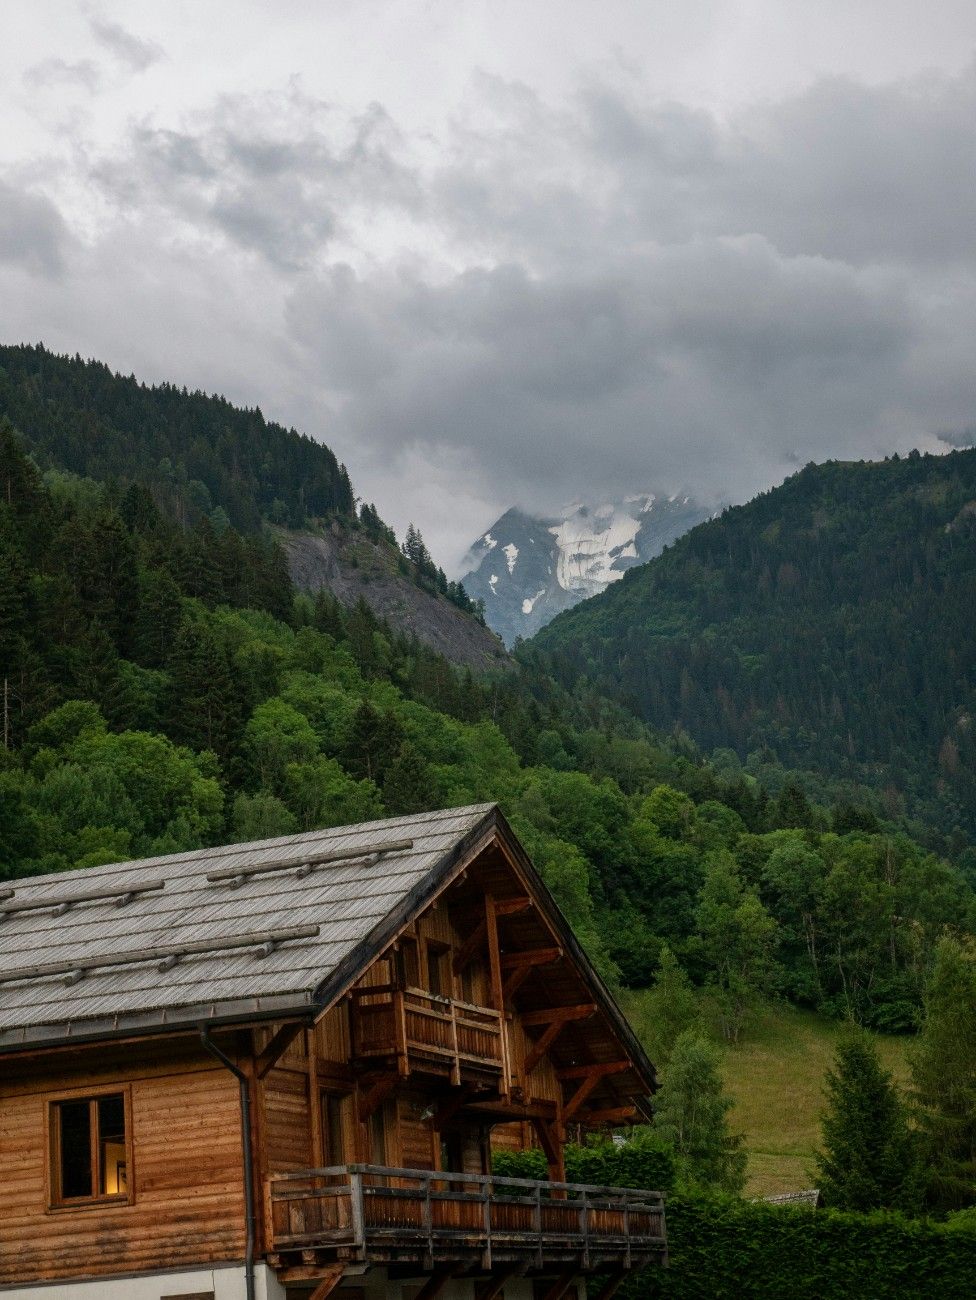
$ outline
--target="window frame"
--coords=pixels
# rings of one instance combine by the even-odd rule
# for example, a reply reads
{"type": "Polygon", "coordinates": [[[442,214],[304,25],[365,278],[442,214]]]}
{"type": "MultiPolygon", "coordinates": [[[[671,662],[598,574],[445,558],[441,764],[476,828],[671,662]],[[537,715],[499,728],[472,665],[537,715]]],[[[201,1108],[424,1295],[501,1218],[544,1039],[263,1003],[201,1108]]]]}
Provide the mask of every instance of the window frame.
{"type": "Polygon", "coordinates": [[[135,1198],[132,1123],[131,1085],[125,1082],[65,1090],[47,1099],[45,1105],[46,1159],[45,1161],[47,1213],[131,1205],[135,1198]],[[63,1103],[87,1101],[94,1110],[96,1121],[91,1130],[92,1192],[90,1196],[64,1198],[61,1194],[61,1129],[59,1108],[63,1103]],[[94,1190],[98,1185],[99,1171],[96,1153],[99,1136],[97,1129],[97,1101],[112,1096],[122,1096],[124,1112],[126,1167],[126,1191],[103,1195],[94,1190]]]}

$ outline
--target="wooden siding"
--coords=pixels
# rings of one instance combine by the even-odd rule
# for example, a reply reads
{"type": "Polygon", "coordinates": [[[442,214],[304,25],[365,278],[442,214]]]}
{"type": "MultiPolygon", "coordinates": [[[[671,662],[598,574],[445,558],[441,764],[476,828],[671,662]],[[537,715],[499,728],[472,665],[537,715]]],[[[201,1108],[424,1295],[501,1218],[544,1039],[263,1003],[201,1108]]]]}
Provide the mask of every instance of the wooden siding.
{"type": "Polygon", "coordinates": [[[238,1085],[228,1072],[192,1058],[133,1068],[105,1053],[98,1069],[53,1072],[40,1083],[0,1083],[0,1146],[4,1172],[0,1184],[0,1285],[76,1277],[100,1276],[240,1259],[244,1253],[243,1175],[238,1085]],[[48,1103],[74,1091],[78,1095],[108,1082],[129,1085],[131,1098],[133,1166],[130,1172],[131,1204],[92,1205],[50,1210],[45,1150],[48,1103]]]}

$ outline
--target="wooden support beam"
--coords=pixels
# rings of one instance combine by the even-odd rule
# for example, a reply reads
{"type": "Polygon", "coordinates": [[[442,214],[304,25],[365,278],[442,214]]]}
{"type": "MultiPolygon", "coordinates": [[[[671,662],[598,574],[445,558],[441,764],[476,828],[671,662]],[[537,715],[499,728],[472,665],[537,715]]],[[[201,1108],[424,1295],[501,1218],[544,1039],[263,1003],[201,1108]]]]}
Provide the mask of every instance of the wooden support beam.
{"type": "Polygon", "coordinates": [[[563,1300],[579,1273],[579,1267],[574,1265],[563,1272],[553,1283],[545,1293],[544,1300],[563,1300]]]}
{"type": "Polygon", "coordinates": [[[528,1260],[516,1263],[498,1273],[484,1282],[475,1284],[475,1300],[497,1300],[507,1283],[523,1276],[528,1268],[528,1260]]]}
{"type": "Polygon", "coordinates": [[[328,1163],[324,1146],[322,1128],[322,1108],[319,1088],[318,1061],[316,1047],[316,1034],[314,1028],[306,1030],[305,1039],[307,1067],[307,1081],[310,1127],[310,1143],[314,1158],[322,1167],[328,1163]]]}
{"type": "Polygon", "coordinates": [[[602,1124],[624,1124],[635,1118],[637,1114],[637,1109],[635,1105],[605,1108],[585,1112],[577,1117],[580,1123],[594,1126],[602,1124]]]}
{"type": "Polygon", "coordinates": [[[571,1021],[587,1019],[596,1013],[597,1007],[595,1003],[584,1003],[575,1005],[546,1008],[534,1011],[523,1012],[521,1016],[522,1023],[528,1027],[543,1025],[559,1022],[564,1023],[571,1021]]]}
{"type": "Polygon", "coordinates": [[[505,1004],[510,1002],[514,995],[531,973],[534,967],[527,965],[521,965],[512,970],[505,981],[502,991],[502,999],[505,1004]]]}
{"type": "Polygon", "coordinates": [[[485,921],[489,963],[489,971],[492,1001],[495,1011],[504,1012],[504,1004],[502,986],[502,969],[497,924],[497,917],[494,898],[489,894],[485,895],[485,921]]]}
{"type": "Polygon", "coordinates": [[[464,1085],[438,1109],[430,1119],[431,1128],[438,1130],[445,1126],[454,1116],[471,1098],[475,1091],[473,1085],[464,1085]]]}
{"type": "Polygon", "coordinates": [[[524,1063],[524,1071],[527,1076],[543,1058],[565,1026],[566,1021],[556,1021],[548,1026],[526,1055],[524,1063]]]}
{"type": "Polygon", "coordinates": [[[291,1022],[282,1025],[256,1059],[255,1066],[257,1079],[262,1079],[267,1075],[294,1040],[307,1027],[301,1022],[291,1022]]]}
{"type": "Polygon", "coordinates": [[[572,1097],[563,1108],[563,1122],[569,1122],[580,1108],[585,1100],[600,1082],[600,1077],[592,1075],[583,1079],[572,1097]]]}
{"type": "Polygon", "coordinates": [[[551,964],[561,959],[564,951],[559,946],[540,949],[528,949],[504,954],[501,958],[501,965],[503,969],[510,970],[515,967],[526,965],[527,966],[546,965],[551,964]]]}
{"type": "Polygon", "coordinates": [[[495,1097],[477,1099],[466,1103],[469,1111],[500,1117],[504,1122],[537,1119],[554,1120],[557,1115],[557,1103],[537,1099],[527,1103],[511,1102],[500,1095],[495,1097]]]}
{"type": "Polygon", "coordinates": [[[325,1300],[334,1290],[342,1279],[345,1265],[339,1264],[332,1267],[311,1293],[308,1300],[325,1300]]]}
{"type": "Polygon", "coordinates": [[[618,1270],[610,1275],[602,1287],[593,1300],[611,1300],[621,1285],[628,1275],[628,1270],[618,1270]]]}
{"type": "Polygon", "coordinates": [[[441,1294],[447,1285],[456,1275],[460,1271],[461,1265],[455,1264],[447,1268],[440,1269],[433,1274],[415,1296],[415,1300],[436,1300],[441,1294]]]}
{"type": "Polygon", "coordinates": [[[397,1075],[384,1075],[378,1079],[363,1092],[359,1095],[358,1114],[360,1122],[365,1123],[374,1112],[389,1096],[395,1087],[398,1080],[397,1075]]]}
{"type": "Polygon", "coordinates": [[[554,1123],[541,1118],[533,1117],[532,1123],[541,1148],[546,1158],[550,1174],[553,1181],[565,1181],[563,1177],[553,1172],[564,1167],[564,1163],[562,1147],[556,1134],[554,1123]]]}
{"type": "Polygon", "coordinates": [[[633,1068],[631,1061],[626,1060],[607,1063],[594,1063],[565,1067],[556,1071],[557,1077],[564,1080],[594,1077],[599,1078],[621,1073],[633,1068]]]}
{"type": "Polygon", "coordinates": [[[527,896],[518,896],[510,898],[495,900],[496,916],[508,916],[518,914],[530,909],[532,905],[532,899],[527,896]]]}

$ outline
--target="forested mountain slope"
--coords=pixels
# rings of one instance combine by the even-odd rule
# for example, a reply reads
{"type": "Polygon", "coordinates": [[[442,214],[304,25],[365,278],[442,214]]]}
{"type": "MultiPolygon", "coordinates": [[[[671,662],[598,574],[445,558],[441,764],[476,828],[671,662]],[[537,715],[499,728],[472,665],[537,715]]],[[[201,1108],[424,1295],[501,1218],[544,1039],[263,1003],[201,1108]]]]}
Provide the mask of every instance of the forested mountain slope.
{"type": "Polygon", "coordinates": [[[655,728],[686,730],[705,750],[732,749],[743,759],[752,754],[751,771],[769,762],[856,780],[881,792],[889,815],[909,814],[949,831],[958,826],[971,838],[976,828],[976,449],[941,456],[894,457],[881,463],[837,463],[809,466],[779,487],[698,527],[648,565],[630,571],[607,592],[558,617],[533,642],[553,657],[564,683],[583,673],[604,692],[626,700],[655,728]]]}
{"type": "Polygon", "coordinates": [[[327,446],[264,418],[261,411],[236,408],[222,398],[165,385],[153,387],[114,373],[102,363],[52,354],[40,345],[0,346],[0,422],[6,417],[41,468],[58,470],[126,488],[134,483],[148,489],[162,516],[186,530],[223,536],[228,524],[246,536],[273,529],[284,547],[295,584],[304,591],[330,590],[349,606],[361,596],[371,608],[460,663],[481,669],[505,657],[503,647],[484,625],[460,584],[449,582],[414,535],[411,554],[405,556],[371,504],[357,506],[346,470],[327,446]]]}
{"type": "Polygon", "coordinates": [[[574,927],[606,974],[637,986],[649,981],[665,942],[709,994],[722,1032],[735,1037],[754,999],[777,990],[795,1002],[891,1028],[912,1025],[935,941],[947,926],[973,933],[975,900],[965,874],[855,807],[813,807],[790,786],[773,802],[755,779],[722,777],[683,743],[660,742],[641,723],[582,683],[571,695],[552,680],[536,655],[479,679],[377,619],[361,600],[349,611],[328,594],[295,596],[280,549],[267,539],[202,522],[187,530],[159,510],[147,488],[137,483],[125,489],[50,471],[42,479],[9,427],[0,428],[0,876],[18,876],[493,799],[501,802],[574,927]]]}
{"type": "Polygon", "coordinates": [[[354,512],[353,494],[346,471],[325,445],[265,419],[260,410],[237,409],[224,399],[167,385],[152,387],[113,372],[102,363],[55,355],[39,345],[0,346],[0,416],[7,416],[43,466],[51,465],[100,480],[138,481],[151,488],[176,513],[187,518],[220,507],[236,528],[253,532],[263,519],[299,528],[313,518],[354,512]]]}

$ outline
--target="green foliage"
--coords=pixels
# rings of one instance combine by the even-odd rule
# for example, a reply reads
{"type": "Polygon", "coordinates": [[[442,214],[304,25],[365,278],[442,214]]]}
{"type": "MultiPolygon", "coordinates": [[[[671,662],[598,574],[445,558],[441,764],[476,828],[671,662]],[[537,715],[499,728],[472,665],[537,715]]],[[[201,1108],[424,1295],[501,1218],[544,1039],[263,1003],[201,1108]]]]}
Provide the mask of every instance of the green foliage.
{"type": "Polygon", "coordinates": [[[655,1100],[655,1132],[674,1149],[681,1183],[685,1185],[719,1188],[729,1192],[741,1191],[745,1180],[746,1154],[742,1147],[742,1138],[729,1132],[726,1118],[733,1101],[723,1095],[717,1049],[692,1028],[680,1034],[674,1044],[661,1086],[655,1100]]]}
{"type": "Polygon", "coordinates": [[[222,516],[243,531],[255,531],[263,518],[300,527],[310,518],[353,512],[353,495],[346,472],[326,445],[265,420],[259,409],[239,410],[223,399],[166,385],[150,387],[111,372],[107,366],[52,354],[40,346],[0,346],[0,412],[22,431],[31,449],[43,462],[89,478],[147,485],[170,514],[193,523],[218,508],[218,531],[222,531],[222,516]]]}
{"type": "Polygon", "coordinates": [[[968,1300],[976,1273],[976,1231],[971,1224],[955,1225],[907,1218],[896,1212],[856,1213],[775,1206],[732,1199],[676,1193],[667,1200],[669,1268],[647,1270],[627,1281],[616,1294],[626,1300],[735,1300],[736,1296],[757,1300],[847,1300],[857,1296],[877,1300],[902,1300],[906,1297],[942,1297],[946,1300],[968,1300]]]}
{"type": "Polygon", "coordinates": [[[710,861],[701,892],[697,915],[701,949],[706,965],[708,982],[713,991],[723,1036],[733,1042],[737,1040],[751,1008],[771,986],[775,970],[773,952],[777,939],[777,927],[755,890],[744,885],[737,864],[728,852],[719,852],[710,861]]]}
{"type": "MultiPolygon", "coordinates": [[[[616,1294],[628,1300],[732,1300],[850,1300],[854,1296],[882,1300],[937,1296],[950,1300],[969,1300],[976,1274],[976,1224],[968,1213],[954,1215],[942,1223],[881,1211],[866,1214],[774,1206],[716,1194],[672,1190],[675,1169],[666,1147],[652,1136],[618,1146],[568,1147],[565,1154],[569,1180],[665,1191],[669,1268],[652,1267],[627,1279],[616,1294]]],[[[501,1177],[546,1178],[546,1164],[541,1152],[496,1153],[493,1170],[501,1177]]],[[[598,1276],[588,1286],[596,1294],[604,1280],[598,1276]]]]}
{"type": "MultiPolygon", "coordinates": [[[[976,833],[976,732],[968,722],[976,709],[976,643],[971,612],[976,605],[976,524],[969,505],[976,496],[976,450],[876,462],[809,465],[781,486],[694,529],[653,561],[630,571],[600,596],[562,614],[536,636],[531,646],[552,655],[560,679],[567,687],[583,678],[612,697],[636,703],[643,719],[662,730],[687,731],[703,749],[734,753],[746,772],[784,787],[777,810],[779,826],[815,826],[815,813],[783,769],[817,774],[805,783],[866,811],[869,831],[874,817],[910,815],[949,836],[957,825],[971,839],[976,833]]],[[[843,816],[837,830],[855,829],[843,816]]]]}
{"type": "MultiPolygon", "coordinates": [[[[49,471],[43,480],[8,426],[0,429],[0,547],[8,587],[0,587],[0,736],[4,797],[0,818],[0,872],[10,875],[252,836],[262,837],[440,806],[498,800],[605,979],[649,985],[666,944],[695,985],[711,985],[732,1035],[753,998],[774,983],[798,1003],[894,1029],[913,1026],[934,944],[947,925],[973,930],[973,894],[964,877],[909,838],[787,799],[774,802],[734,755],[720,754],[718,769],[701,760],[681,733],[665,740],[587,686],[567,693],[530,648],[511,669],[477,679],[381,621],[361,602],[349,611],[327,594],[294,598],[278,549],[209,517],[176,521],[153,484],[114,485],[49,471]],[[188,756],[204,784],[195,795],[177,792],[165,818],[155,797],[160,754],[188,756]],[[69,757],[82,738],[146,736],[162,749],[128,740],[128,775],[102,756],[90,772],[69,757]]],[[[220,493],[199,474],[190,474],[215,502],[220,493]]]]}
{"type": "Polygon", "coordinates": [[[925,1014],[917,1044],[910,1056],[915,1098],[930,1178],[929,1199],[936,1208],[960,1208],[976,1205],[976,957],[972,948],[946,936],[937,947],[934,967],[925,992],[925,1014]]]}
{"type": "Polygon", "coordinates": [[[883,1069],[873,1041],[864,1031],[852,1030],[839,1042],[834,1065],[826,1077],[827,1108],[822,1118],[823,1147],[817,1158],[825,1204],[841,1209],[860,1211],[888,1208],[914,1212],[920,1205],[921,1171],[916,1143],[909,1130],[906,1112],[890,1073],[883,1069]]]}
{"type": "Polygon", "coordinates": [[[642,1037],[657,1065],[666,1068],[677,1041],[685,1032],[699,1025],[701,1016],[698,1000],[687,975],[678,962],[670,946],[661,944],[658,968],[652,985],[642,1002],[642,1037]]]}

